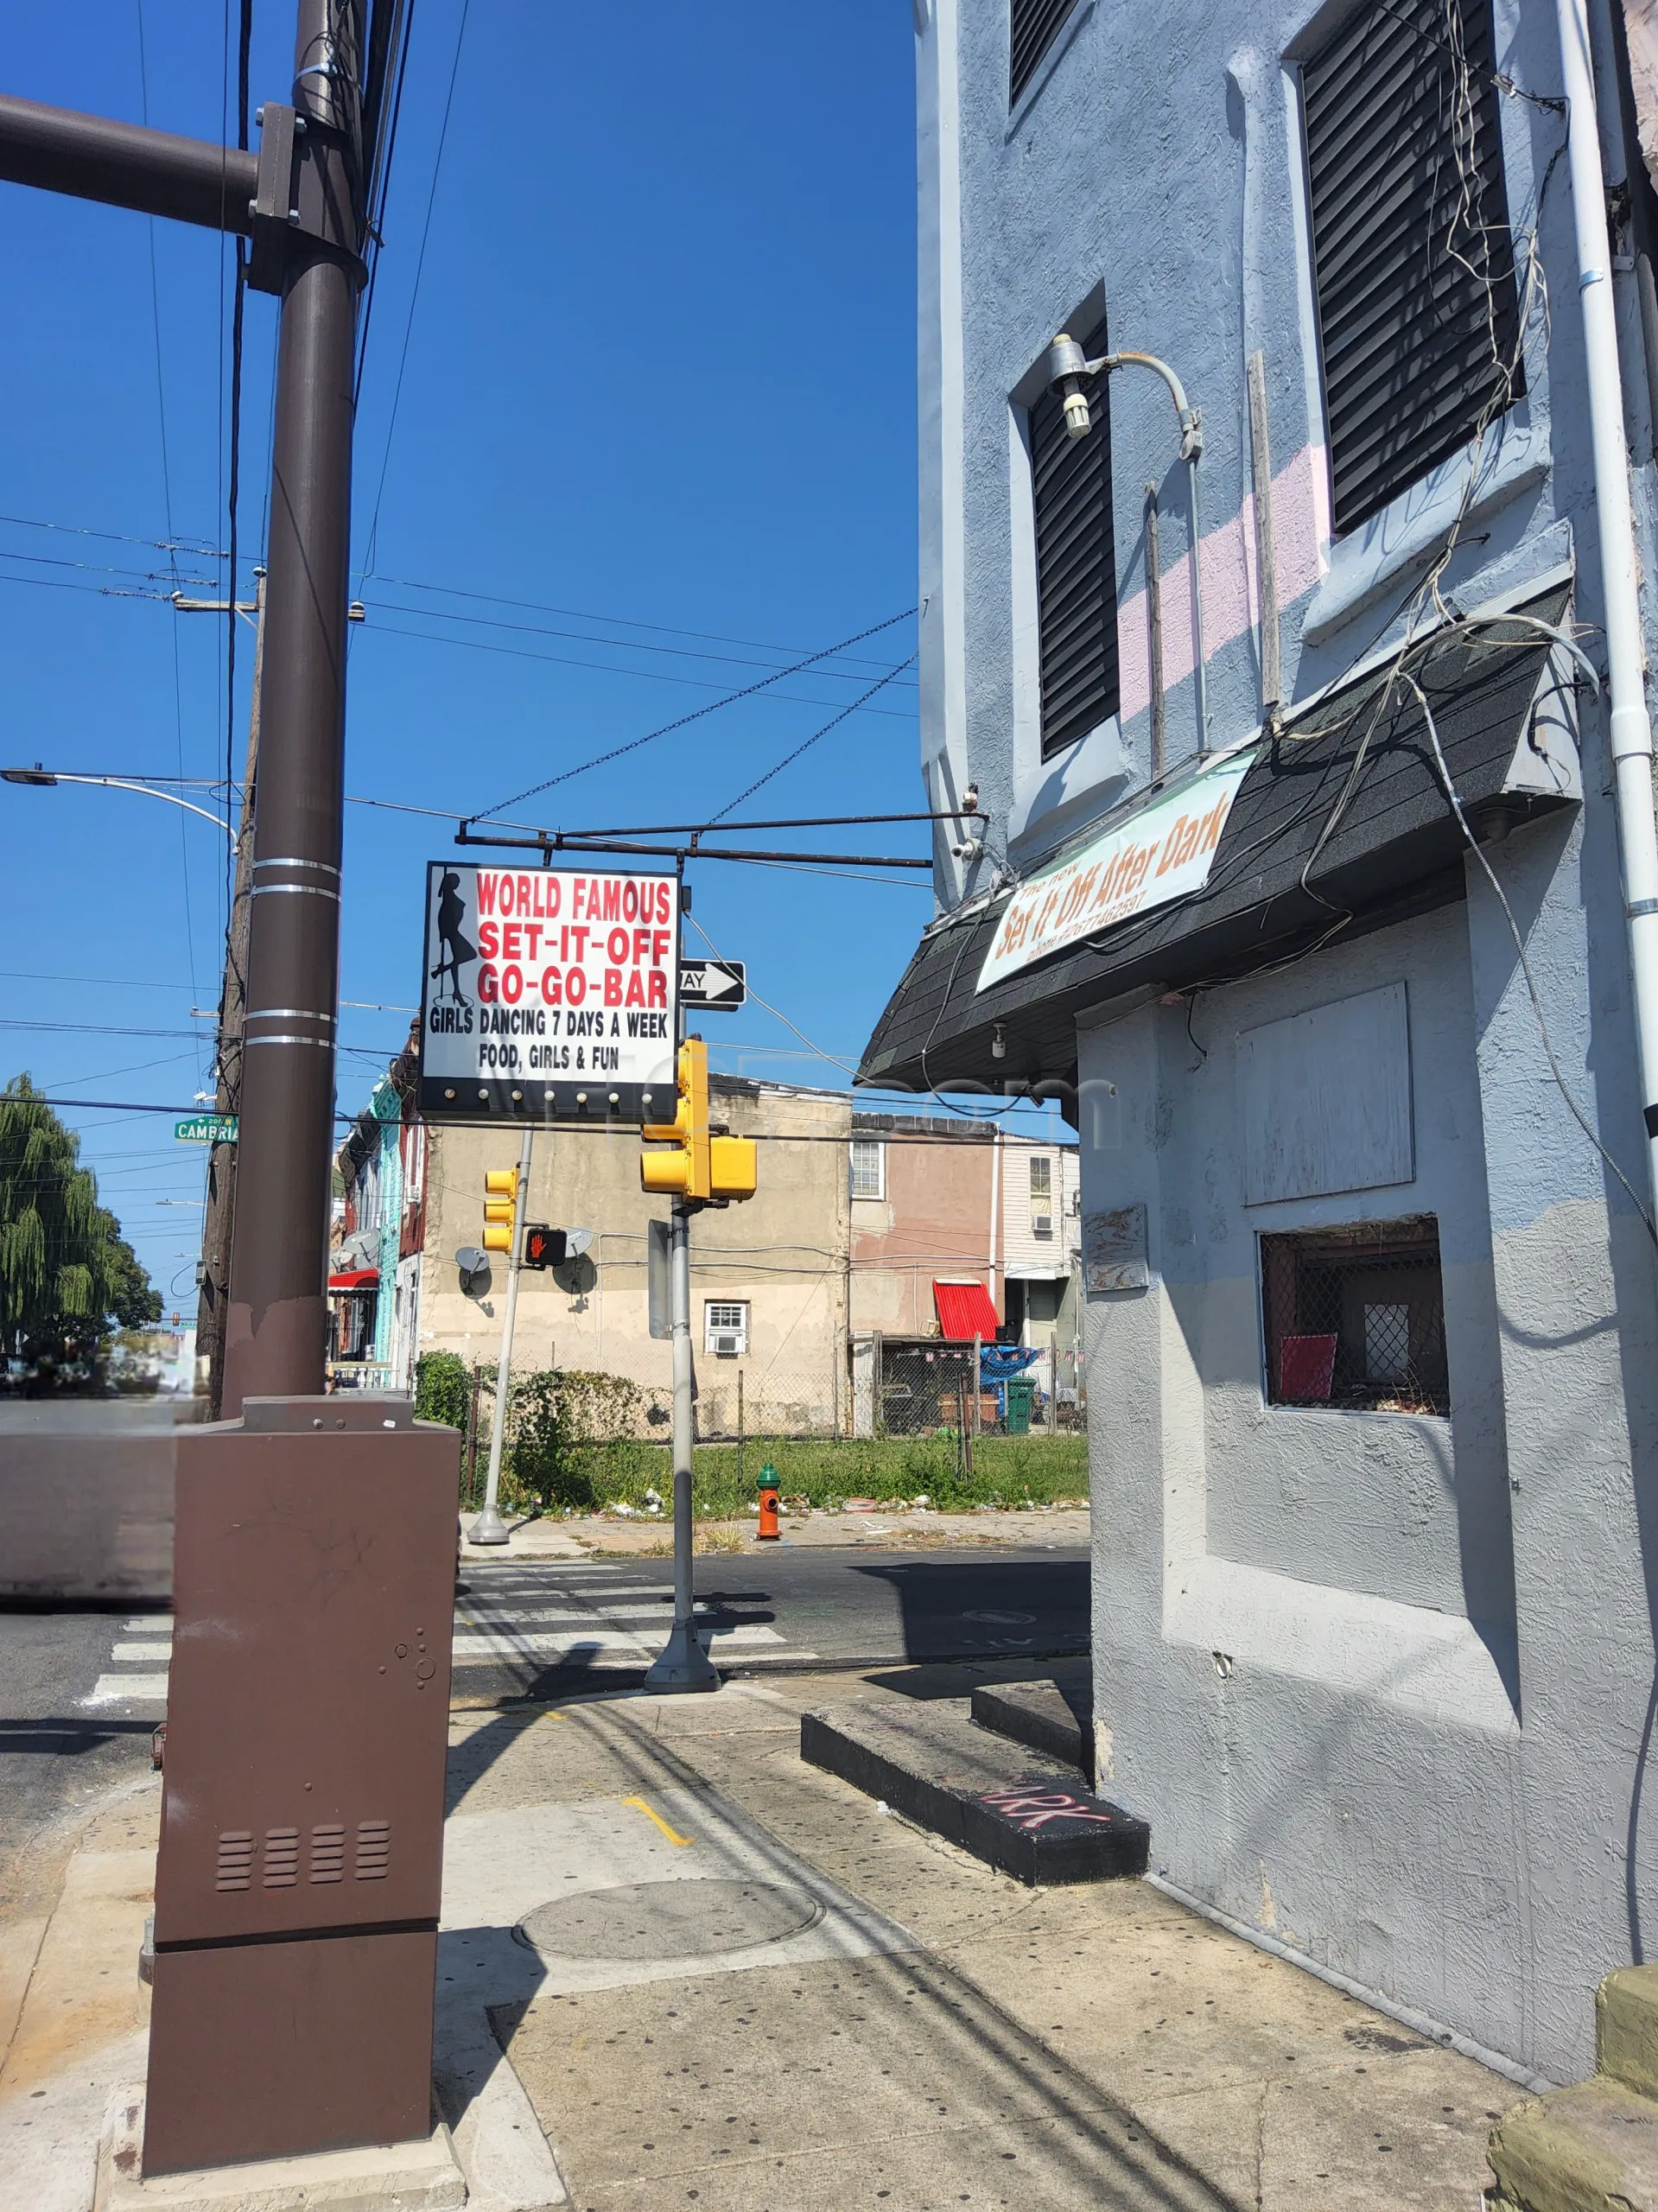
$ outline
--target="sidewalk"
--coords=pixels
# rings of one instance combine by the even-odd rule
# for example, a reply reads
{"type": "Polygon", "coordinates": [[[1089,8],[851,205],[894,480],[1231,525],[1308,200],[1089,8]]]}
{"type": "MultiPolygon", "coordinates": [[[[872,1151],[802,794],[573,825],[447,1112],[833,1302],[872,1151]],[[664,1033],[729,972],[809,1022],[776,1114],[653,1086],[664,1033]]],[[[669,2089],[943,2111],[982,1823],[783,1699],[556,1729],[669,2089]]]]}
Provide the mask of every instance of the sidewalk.
{"type": "MultiPolygon", "coordinates": [[[[962,1688],[964,1669],[729,1685],[715,1697],[651,1700],[638,1695],[454,1716],[439,1993],[443,2099],[477,2212],[518,2212],[568,2200],[584,2212],[818,2212],[979,2206],[1146,2212],[1477,2212],[1491,2121],[1518,2098],[1515,2087],[1189,1914],[1140,1882],[1031,1891],[915,1829],[797,1757],[802,1709],[962,1688]]],[[[147,1783],[87,1822],[50,1918],[0,1953],[26,1964],[17,2019],[0,2075],[0,2206],[15,2212],[86,2212],[97,2133],[110,2093],[143,2078],[142,2005],[135,1970],[152,1859],[159,1789],[147,1783]]]]}
{"type": "MultiPolygon", "coordinates": [[[[802,1548],[848,1548],[878,1543],[884,1548],[937,1548],[971,1546],[1087,1547],[1090,1518],[1086,1508],[1041,1507],[1031,1510],[983,1509],[954,1514],[927,1510],[814,1511],[782,1519],[782,1547],[802,1548]]],[[[593,1515],[509,1522],[511,1540],[506,1547],[473,1547],[462,1537],[461,1556],[469,1560],[537,1561],[589,1557],[671,1555],[671,1515],[659,1516],[593,1515]]],[[[771,1551],[772,1543],[760,1544],[751,1519],[697,1522],[695,1546],[699,1554],[771,1551]]]]}

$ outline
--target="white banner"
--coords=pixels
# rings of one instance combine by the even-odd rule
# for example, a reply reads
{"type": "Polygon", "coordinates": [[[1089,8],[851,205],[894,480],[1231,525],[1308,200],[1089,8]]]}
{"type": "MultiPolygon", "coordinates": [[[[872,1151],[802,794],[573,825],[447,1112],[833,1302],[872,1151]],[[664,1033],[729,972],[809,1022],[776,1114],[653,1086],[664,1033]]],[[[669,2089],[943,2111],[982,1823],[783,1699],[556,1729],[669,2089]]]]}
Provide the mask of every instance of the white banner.
{"type": "Polygon", "coordinates": [[[1005,911],[977,981],[978,990],[1122,920],[1177,899],[1204,886],[1233,800],[1255,757],[1249,749],[1224,757],[1074,854],[1020,886],[1005,911]]]}
{"type": "Polygon", "coordinates": [[[422,985],[421,1108],[434,1117],[525,1116],[543,1118],[599,1115],[639,1121],[671,1106],[675,1096],[676,1002],[679,952],[679,906],[675,874],[581,865],[518,869],[444,861],[429,863],[422,985]]]}

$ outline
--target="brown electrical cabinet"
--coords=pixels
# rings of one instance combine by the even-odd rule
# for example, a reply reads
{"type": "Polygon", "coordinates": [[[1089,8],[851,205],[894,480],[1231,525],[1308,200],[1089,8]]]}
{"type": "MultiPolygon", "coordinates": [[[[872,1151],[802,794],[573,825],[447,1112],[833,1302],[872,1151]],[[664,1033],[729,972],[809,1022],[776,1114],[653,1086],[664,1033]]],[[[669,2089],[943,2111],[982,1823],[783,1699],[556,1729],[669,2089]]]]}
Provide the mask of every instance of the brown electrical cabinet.
{"type": "Polygon", "coordinates": [[[460,1441],[455,1431],[413,1421],[409,1400],[355,1394],[327,1398],[247,1401],[242,1420],[181,1433],[176,1490],[175,1613],[155,1922],[155,1966],[143,2161],[147,2174],[422,2136],[430,2130],[431,2044],[451,1653],[460,1441]]]}

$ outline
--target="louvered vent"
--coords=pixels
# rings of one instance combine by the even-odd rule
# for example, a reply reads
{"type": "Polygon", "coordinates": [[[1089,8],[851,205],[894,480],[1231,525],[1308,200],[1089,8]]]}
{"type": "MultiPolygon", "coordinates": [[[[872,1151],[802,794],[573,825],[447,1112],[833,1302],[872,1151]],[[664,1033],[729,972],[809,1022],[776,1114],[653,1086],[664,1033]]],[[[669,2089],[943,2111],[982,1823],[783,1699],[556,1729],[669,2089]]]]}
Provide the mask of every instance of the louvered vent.
{"type": "Polygon", "coordinates": [[[1314,261],[1333,487],[1334,525],[1338,533],[1356,527],[1471,439],[1479,425],[1522,397],[1525,385],[1493,63],[1492,0],[1369,0],[1302,69],[1314,261]]]}
{"type": "Polygon", "coordinates": [[[358,1880],[375,1880],[386,1878],[389,1872],[390,1823],[384,1820],[359,1821],[356,1831],[354,1874],[358,1880]]]}
{"type": "Polygon", "coordinates": [[[295,1886],[298,1879],[299,1848],[299,1831],[295,1827],[269,1828],[265,1834],[264,1853],[264,1887],[270,1888],[295,1886]]]}
{"type": "Polygon", "coordinates": [[[254,1844],[252,1833],[249,1831],[222,1831],[218,1839],[215,1888],[221,1891],[246,1890],[250,1888],[254,1844]]]}
{"type": "Polygon", "coordinates": [[[345,1831],[344,1823],[317,1824],[311,1831],[309,1881],[313,1884],[334,1884],[343,1881],[345,1849],[345,1831]]]}
{"type": "MultiPolygon", "coordinates": [[[[1089,436],[1073,442],[1065,431],[1061,399],[1047,393],[1031,409],[1029,427],[1033,481],[1040,654],[1042,752],[1044,759],[1089,732],[1119,709],[1119,676],[1110,432],[1108,377],[1103,373],[1087,386],[1094,426],[1089,436]]],[[[1107,350],[1103,322],[1082,342],[1090,359],[1107,350]]]]}
{"type": "Polygon", "coordinates": [[[1063,24],[1071,12],[1077,0],[1010,0],[1010,50],[1009,106],[1016,104],[1063,24]]]}

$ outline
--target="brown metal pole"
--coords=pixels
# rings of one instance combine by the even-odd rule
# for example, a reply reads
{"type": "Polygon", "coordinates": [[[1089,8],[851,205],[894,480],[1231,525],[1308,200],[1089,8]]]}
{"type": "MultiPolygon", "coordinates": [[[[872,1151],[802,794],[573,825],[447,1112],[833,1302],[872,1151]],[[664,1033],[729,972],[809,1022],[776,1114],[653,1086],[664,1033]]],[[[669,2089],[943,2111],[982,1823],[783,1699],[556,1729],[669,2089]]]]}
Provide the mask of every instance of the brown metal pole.
{"type": "Polygon", "coordinates": [[[261,705],[262,760],[254,840],[240,1136],[222,1412],[234,1419],[248,1395],[310,1395],[324,1389],[327,1316],[326,1276],[334,1087],[354,350],[359,215],[349,89],[360,53],[359,0],[300,0],[294,103],[304,127],[297,188],[303,220],[284,289],[277,379],[261,705]]]}
{"type": "MultiPolygon", "coordinates": [[[[256,641],[251,712],[224,977],[219,1009],[215,1111],[233,1116],[239,1113],[246,988],[255,802],[260,727],[260,690],[264,661],[265,572],[256,571],[256,641]]],[[[213,1418],[218,1419],[222,1404],[230,1252],[234,1211],[238,1146],[228,1142],[211,1147],[198,1313],[196,1352],[208,1362],[208,1395],[213,1418]]]]}

